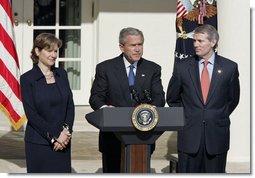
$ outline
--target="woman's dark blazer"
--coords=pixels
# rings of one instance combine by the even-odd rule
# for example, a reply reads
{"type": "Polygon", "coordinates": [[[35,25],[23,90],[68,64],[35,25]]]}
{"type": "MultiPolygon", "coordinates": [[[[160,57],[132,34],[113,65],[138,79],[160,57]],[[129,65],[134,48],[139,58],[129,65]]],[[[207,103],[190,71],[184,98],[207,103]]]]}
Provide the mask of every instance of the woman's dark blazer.
{"type": "Polygon", "coordinates": [[[58,137],[63,129],[63,124],[68,124],[70,130],[72,131],[73,124],[74,120],[74,106],[72,92],[70,88],[68,80],[66,70],[59,68],[52,68],[56,82],[57,87],[59,90],[62,101],[61,104],[53,107],[46,101],[42,98],[50,94],[45,92],[45,88],[48,85],[45,78],[38,65],[34,65],[32,69],[22,75],[20,79],[21,87],[22,100],[26,116],[28,121],[27,123],[25,135],[25,141],[40,144],[45,144],[49,145],[52,137],[58,137]]]}

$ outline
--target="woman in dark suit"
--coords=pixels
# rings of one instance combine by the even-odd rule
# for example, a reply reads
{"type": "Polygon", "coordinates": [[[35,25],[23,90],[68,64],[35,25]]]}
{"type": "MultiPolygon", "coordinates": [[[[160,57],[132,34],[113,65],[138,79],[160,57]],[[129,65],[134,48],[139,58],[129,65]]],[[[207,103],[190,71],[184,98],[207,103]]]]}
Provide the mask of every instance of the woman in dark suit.
{"type": "Polygon", "coordinates": [[[25,147],[27,170],[28,173],[71,173],[71,144],[72,128],[74,120],[74,106],[72,94],[69,84],[66,71],[63,69],[54,67],[57,56],[57,52],[63,43],[53,35],[48,33],[42,33],[36,37],[31,53],[31,58],[34,64],[32,69],[22,75],[20,80],[21,84],[21,91],[23,104],[27,119],[28,120],[25,133],[25,147]]]}

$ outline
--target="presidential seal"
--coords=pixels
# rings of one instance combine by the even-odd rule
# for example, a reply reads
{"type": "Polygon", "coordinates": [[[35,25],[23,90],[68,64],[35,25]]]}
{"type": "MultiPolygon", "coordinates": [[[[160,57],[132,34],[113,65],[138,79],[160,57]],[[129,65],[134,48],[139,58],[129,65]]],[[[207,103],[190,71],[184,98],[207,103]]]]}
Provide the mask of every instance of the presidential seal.
{"type": "Polygon", "coordinates": [[[156,108],[149,104],[140,104],[142,105],[138,105],[134,110],[132,114],[132,122],[135,128],[141,131],[149,131],[153,129],[156,125],[158,121],[158,113],[156,109],[156,108]]]}

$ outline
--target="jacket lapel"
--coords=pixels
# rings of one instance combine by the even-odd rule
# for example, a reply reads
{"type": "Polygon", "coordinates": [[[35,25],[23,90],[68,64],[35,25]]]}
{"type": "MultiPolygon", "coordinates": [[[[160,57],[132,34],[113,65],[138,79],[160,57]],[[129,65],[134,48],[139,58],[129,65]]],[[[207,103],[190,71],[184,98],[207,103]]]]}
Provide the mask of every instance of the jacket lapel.
{"type": "Polygon", "coordinates": [[[201,102],[203,103],[203,99],[202,94],[200,81],[198,61],[198,58],[194,58],[194,60],[190,60],[190,68],[189,70],[191,79],[197,94],[201,102]]]}
{"type": "MultiPolygon", "coordinates": [[[[63,76],[60,75],[58,71],[59,70],[54,69],[53,72],[55,77],[56,83],[62,96],[64,96],[68,93],[65,82],[63,79],[63,76]]],[[[62,98],[63,100],[63,97],[62,98]]]]}
{"type": "Polygon", "coordinates": [[[143,85],[146,75],[146,70],[142,64],[143,60],[144,59],[140,59],[137,65],[137,68],[135,78],[135,88],[141,88],[142,84],[143,85]]]}
{"type": "Polygon", "coordinates": [[[128,83],[128,79],[125,66],[122,55],[121,55],[117,58],[114,68],[115,66],[116,71],[115,75],[119,82],[122,92],[124,95],[126,102],[127,100],[128,105],[132,105],[131,97],[130,92],[130,88],[128,83]]]}
{"type": "Polygon", "coordinates": [[[37,64],[33,64],[33,70],[32,68],[33,75],[36,81],[40,81],[38,80],[43,79],[45,80],[44,76],[37,64]]]}
{"type": "Polygon", "coordinates": [[[211,81],[208,95],[207,100],[206,104],[207,103],[208,103],[212,97],[215,90],[218,84],[220,83],[223,70],[222,71],[222,66],[220,62],[219,58],[216,54],[215,57],[215,59],[213,71],[211,81]]]}

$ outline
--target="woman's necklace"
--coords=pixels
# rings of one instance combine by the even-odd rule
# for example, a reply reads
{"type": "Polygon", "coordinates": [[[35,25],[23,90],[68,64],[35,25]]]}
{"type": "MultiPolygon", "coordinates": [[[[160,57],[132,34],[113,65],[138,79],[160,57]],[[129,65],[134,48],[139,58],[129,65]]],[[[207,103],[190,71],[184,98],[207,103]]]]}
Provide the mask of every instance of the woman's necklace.
{"type": "Polygon", "coordinates": [[[54,76],[52,71],[48,72],[47,74],[43,73],[46,79],[50,79],[54,76]]]}
{"type": "Polygon", "coordinates": [[[46,69],[46,71],[41,68],[45,68],[46,67],[41,67],[39,62],[38,66],[42,72],[45,78],[47,83],[49,84],[50,83],[54,83],[55,81],[54,74],[53,73],[50,69],[46,69]]]}

